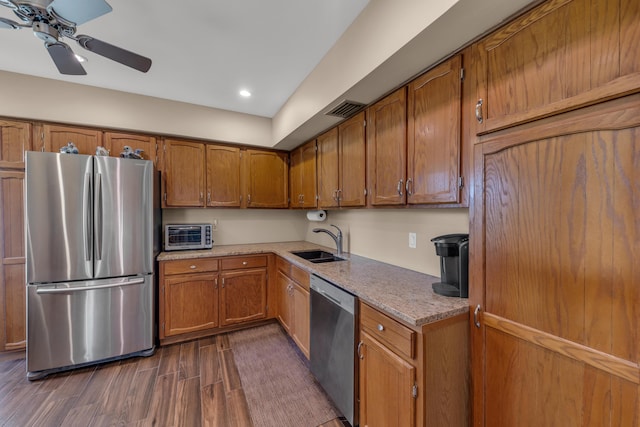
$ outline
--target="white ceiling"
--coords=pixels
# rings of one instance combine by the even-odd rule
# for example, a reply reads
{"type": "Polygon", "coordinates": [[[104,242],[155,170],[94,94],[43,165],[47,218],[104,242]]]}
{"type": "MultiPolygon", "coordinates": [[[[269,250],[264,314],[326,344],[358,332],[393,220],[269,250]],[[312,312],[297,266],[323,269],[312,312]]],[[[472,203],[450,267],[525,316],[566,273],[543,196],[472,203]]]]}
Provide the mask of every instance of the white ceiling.
{"type": "MultiPolygon", "coordinates": [[[[29,28],[18,30],[0,29],[0,70],[71,82],[272,118],[367,4],[368,0],[183,0],[177,2],[162,0],[107,0],[114,11],[77,27],[77,34],[86,34],[103,41],[151,58],[154,63],[148,73],[143,73],[119,64],[83,49],[71,40],[65,40],[75,52],[89,58],[84,65],[87,76],[66,76],[59,74],[40,40],[33,36],[29,28]],[[243,88],[253,92],[251,99],[242,98],[238,92],[243,88]]],[[[0,7],[0,17],[18,20],[9,8],[0,7]]]]}

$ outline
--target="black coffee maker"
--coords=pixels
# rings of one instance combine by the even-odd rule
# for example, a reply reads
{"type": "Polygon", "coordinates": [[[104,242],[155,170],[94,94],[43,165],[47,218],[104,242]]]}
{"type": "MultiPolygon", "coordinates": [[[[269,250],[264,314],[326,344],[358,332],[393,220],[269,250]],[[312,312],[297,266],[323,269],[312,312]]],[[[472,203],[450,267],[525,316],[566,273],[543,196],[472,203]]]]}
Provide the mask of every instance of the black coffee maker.
{"type": "Polygon", "coordinates": [[[441,282],[432,284],[434,292],[441,295],[447,296],[468,298],[468,256],[469,234],[449,234],[436,237],[430,240],[435,244],[436,254],[440,256],[441,276],[441,282]]]}

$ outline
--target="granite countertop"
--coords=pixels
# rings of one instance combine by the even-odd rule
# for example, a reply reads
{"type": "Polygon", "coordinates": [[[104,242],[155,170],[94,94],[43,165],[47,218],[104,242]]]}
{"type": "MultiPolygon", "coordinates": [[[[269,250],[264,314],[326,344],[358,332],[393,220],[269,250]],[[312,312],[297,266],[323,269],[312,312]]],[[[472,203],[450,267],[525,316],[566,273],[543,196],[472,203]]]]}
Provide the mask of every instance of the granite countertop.
{"type": "Polygon", "coordinates": [[[346,253],[341,256],[347,261],[314,264],[290,253],[291,251],[320,249],[335,253],[333,249],[307,242],[302,241],[271,243],[228,245],[215,246],[209,250],[163,252],[157,256],[158,261],[270,253],[274,253],[294,264],[333,283],[357,296],[363,301],[413,326],[417,327],[470,311],[467,299],[441,296],[434,293],[431,284],[439,281],[439,277],[432,276],[356,255],[346,253]]]}

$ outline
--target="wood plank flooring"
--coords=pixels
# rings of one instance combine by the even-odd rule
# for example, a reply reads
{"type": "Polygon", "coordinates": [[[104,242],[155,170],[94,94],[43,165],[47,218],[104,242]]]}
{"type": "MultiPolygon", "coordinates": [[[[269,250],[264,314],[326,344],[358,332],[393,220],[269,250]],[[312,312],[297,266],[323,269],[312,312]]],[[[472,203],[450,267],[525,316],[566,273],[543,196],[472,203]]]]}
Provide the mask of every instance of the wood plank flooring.
{"type": "MultiPolygon", "coordinates": [[[[29,382],[26,378],[25,352],[0,353],[0,426],[9,426],[202,426],[247,427],[252,425],[249,410],[227,335],[217,336],[159,348],[153,356],[146,358],[134,358],[52,375],[41,381],[29,382]]],[[[342,427],[348,423],[336,418],[320,427],[342,427]]]]}

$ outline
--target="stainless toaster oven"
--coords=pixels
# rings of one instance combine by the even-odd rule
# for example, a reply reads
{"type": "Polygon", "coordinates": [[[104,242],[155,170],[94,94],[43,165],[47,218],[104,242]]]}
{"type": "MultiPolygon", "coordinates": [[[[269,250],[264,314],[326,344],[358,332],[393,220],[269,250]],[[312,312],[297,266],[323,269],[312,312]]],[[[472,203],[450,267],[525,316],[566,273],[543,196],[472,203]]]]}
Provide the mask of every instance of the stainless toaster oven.
{"type": "Polygon", "coordinates": [[[212,224],[168,224],[165,226],[164,247],[165,251],[180,250],[187,250],[208,249],[212,248],[213,241],[212,238],[212,224]]]}

